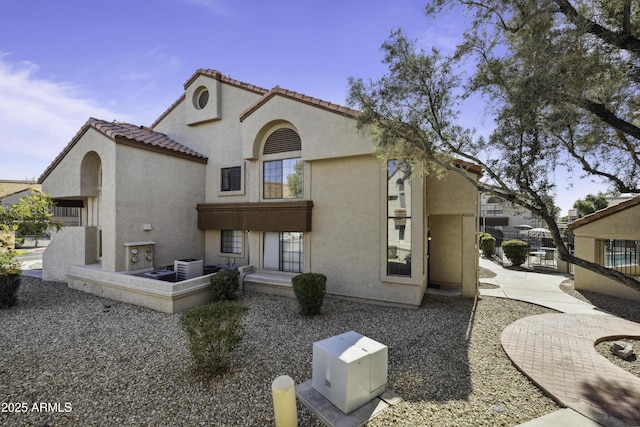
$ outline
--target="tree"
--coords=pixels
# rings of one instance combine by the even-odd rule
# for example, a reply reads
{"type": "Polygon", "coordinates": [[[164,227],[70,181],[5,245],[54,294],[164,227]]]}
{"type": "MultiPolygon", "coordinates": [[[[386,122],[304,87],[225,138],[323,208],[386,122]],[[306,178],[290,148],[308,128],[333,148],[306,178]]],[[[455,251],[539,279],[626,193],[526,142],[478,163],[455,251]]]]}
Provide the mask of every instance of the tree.
{"type": "Polygon", "coordinates": [[[558,167],[581,167],[586,174],[606,178],[620,192],[638,193],[637,183],[640,164],[640,129],[637,125],[640,107],[640,45],[638,21],[640,10],[630,9],[630,0],[583,0],[576,9],[568,0],[432,0],[426,7],[427,16],[435,17],[448,7],[463,7],[472,13],[473,21],[454,55],[447,57],[434,49],[430,52],[422,51],[398,29],[383,45],[388,72],[379,80],[366,82],[351,77],[349,103],[361,110],[357,123],[373,135],[378,152],[385,157],[407,160],[427,173],[449,170],[460,174],[481,191],[489,192],[532,211],[546,222],[553,236],[561,259],[604,275],[640,291],[640,282],[619,272],[576,257],[569,252],[558,229],[553,201],[555,185],[553,172],[558,167]],[[483,96],[497,125],[487,141],[459,123],[457,105],[473,94],[483,96]],[[482,166],[484,177],[477,185],[467,172],[464,160],[482,166]],[[474,73],[467,81],[462,78],[460,65],[471,60],[475,66],[474,73]]]}
{"type": "Polygon", "coordinates": [[[61,224],[51,221],[52,214],[51,209],[54,204],[53,200],[47,195],[31,188],[30,194],[20,199],[18,203],[8,208],[0,206],[0,222],[6,230],[10,230],[17,231],[19,237],[30,236],[34,236],[36,246],[38,245],[38,241],[44,234],[47,229],[51,228],[60,229],[61,224]]]}
{"type": "Polygon", "coordinates": [[[294,173],[287,176],[287,180],[290,196],[294,198],[302,197],[303,191],[303,182],[304,164],[302,160],[298,160],[294,165],[294,173]]]}
{"type": "Polygon", "coordinates": [[[578,217],[582,217],[588,215],[597,211],[598,210],[606,208],[609,205],[605,196],[601,191],[597,195],[589,194],[583,199],[579,199],[575,202],[573,206],[578,212],[578,217]]]}

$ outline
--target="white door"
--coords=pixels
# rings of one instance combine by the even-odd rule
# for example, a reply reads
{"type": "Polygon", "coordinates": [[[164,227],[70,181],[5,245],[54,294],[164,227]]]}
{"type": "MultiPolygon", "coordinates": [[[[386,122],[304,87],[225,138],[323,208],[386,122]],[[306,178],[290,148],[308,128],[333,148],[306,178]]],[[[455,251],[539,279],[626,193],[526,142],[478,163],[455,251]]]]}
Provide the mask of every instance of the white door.
{"type": "Polygon", "coordinates": [[[280,266],[280,234],[277,232],[264,232],[263,259],[263,268],[267,270],[279,270],[280,266]]]}

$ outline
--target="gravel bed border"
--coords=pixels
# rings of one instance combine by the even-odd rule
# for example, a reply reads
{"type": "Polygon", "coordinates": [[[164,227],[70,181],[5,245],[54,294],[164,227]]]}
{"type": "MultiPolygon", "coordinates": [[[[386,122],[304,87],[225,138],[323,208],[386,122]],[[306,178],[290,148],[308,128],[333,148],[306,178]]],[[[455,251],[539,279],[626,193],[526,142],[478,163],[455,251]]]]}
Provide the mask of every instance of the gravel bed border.
{"type": "MultiPolygon", "coordinates": [[[[277,376],[287,374],[298,384],[311,378],[311,347],[314,342],[352,329],[389,346],[388,386],[405,400],[384,412],[368,426],[513,426],[558,410],[558,406],[512,365],[498,341],[503,328],[519,318],[553,311],[522,302],[487,297],[476,300],[428,295],[420,309],[391,308],[326,298],[322,315],[311,319],[299,316],[295,299],[261,294],[240,294],[239,301],[248,307],[243,340],[229,372],[209,382],[195,372],[177,314],[168,314],[71,290],[63,284],[25,277],[19,292],[18,306],[0,311],[0,342],[4,343],[0,358],[0,402],[25,404],[25,410],[0,413],[1,426],[133,425],[214,426],[261,426],[274,424],[270,385],[277,376]]],[[[298,401],[299,426],[321,426],[320,422],[298,401]]]]}

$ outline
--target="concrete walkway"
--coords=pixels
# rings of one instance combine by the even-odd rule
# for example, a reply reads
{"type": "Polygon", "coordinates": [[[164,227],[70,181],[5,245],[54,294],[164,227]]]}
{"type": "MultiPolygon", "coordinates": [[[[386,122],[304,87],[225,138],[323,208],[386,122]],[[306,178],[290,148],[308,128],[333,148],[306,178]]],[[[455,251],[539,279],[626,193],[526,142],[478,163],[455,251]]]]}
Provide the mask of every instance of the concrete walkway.
{"type": "Polygon", "coordinates": [[[623,369],[619,368],[596,352],[594,345],[605,338],[622,337],[640,338],[640,324],[622,319],[606,313],[563,292],[559,287],[560,283],[569,277],[561,274],[546,274],[508,269],[481,257],[480,266],[498,274],[494,279],[480,279],[480,282],[498,285],[498,289],[480,289],[481,295],[514,299],[544,306],[562,312],[526,317],[506,327],[501,334],[501,344],[513,363],[539,387],[566,408],[521,425],[525,427],[556,426],[611,426],[640,425],[640,379],[623,369]]]}
{"type": "Polygon", "coordinates": [[[480,257],[480,266],[495,273],[497,277],[491,278],[481,278],[479,282],[500,286],[495,289],[480,289],[480,294],[484,296],[502,297],[536,304],[565,313],[586,314],[609,314],[592,305],[579,300],[562,291],[559,286],[563,281],[572,278],[570,274],[544,273],[517,270],[504,267],[486,258],[480,257]]]}

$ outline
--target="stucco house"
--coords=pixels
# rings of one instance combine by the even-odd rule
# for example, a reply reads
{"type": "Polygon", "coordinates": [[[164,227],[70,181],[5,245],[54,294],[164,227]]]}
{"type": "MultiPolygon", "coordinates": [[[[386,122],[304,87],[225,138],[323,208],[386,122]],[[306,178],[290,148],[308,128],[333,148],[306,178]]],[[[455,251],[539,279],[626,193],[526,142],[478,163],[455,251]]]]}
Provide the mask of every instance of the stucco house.
{"type": "MultiPolygon", "coordinates": [[[[184,93],[149,127],[90,118],[41,176],[42,189],[61,205],[81,208],[80,225],[66,228],[55,234],[43,257],[43,278],[66,282],[74,288],[167,311],[178,311],[207,300],[207,276],[171,283],[144,277],[143,273],[175,264],[175,260],[203,260],[204,265],[240,267],[244,290],[292,295],[291,277],[301,272],[318,272],[327,275],[327,293],[337,297],[403,306],[419,306],[429,283],[472,298],[477,290],[477,262],[478,196],[475,187],[453,171],[441,179],[413,174],[397,163],[382,161],[373,154],[374,142],[356,128],[356,111],[282,88],[264,89],[207,69],[196,71],[184,85],[184,93]]],[[[477,180],[480,174],[479,167],[459,162],[477,180]]]]}
{"type": "MultiPolygon", "coordinates": [[[[640,200],[640,196],[636,196],[586,216],[568,224],[568,228],[573,232],[575,240],[575,255],[579,257],[622,272],[628,276],[640,277],[640,200]]],[[[634,290],[613,280],[580,267],[575,266],[574,288],[640,301],[640,292],[634,290]]]]}

